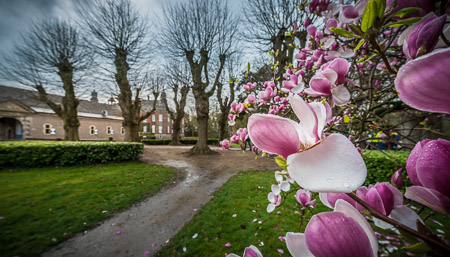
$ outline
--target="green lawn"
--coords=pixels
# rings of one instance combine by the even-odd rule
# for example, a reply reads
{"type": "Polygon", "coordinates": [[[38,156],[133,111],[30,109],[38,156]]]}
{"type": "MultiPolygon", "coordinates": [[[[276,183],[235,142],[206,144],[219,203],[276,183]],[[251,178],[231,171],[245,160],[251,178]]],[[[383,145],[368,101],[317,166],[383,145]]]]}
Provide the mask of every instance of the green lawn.
{"type": "Polygon", "coordinates": [[[172,180],[175,176],[175,171],[170,168],[140,163],[123,163],[119,164],[97,165],[78,167],[59,168],[5,169],[0,172],[0,236],[0,256],[34,256],[38,255],[50,247],[70,237],[76,233],[90,228],[98,222],[142,199],[158,190],[172,180]]]}
{"type": "MultiPolygon", "coordinates": [[[[289,256],[285,242],[279,241],[279,236],[285,236],[287,232],[299,232],[300,208],[294,198],[294,194],[290,194],[285,203],[270,214],[265,211],[268,203],[267,195],[270,191],[271,184],[276,183],[273,172],[251,171],[245,171],[231,178],[197,214],[182,229],[175,237],[156,254],[156,256],[223,256],[227,253],[235,253],[242,256],[244,248],[250,245],[254,245],[258,247],[264,256],[289,256]],[[226,247],[225,243],[231,243],[231,247],[226,247]],[[282,249],[284,254],[279,253],[277,249],[282,249]],[[198,238],[193,238],[194,234],[198,234],[198,238]],[[282,212],[277,215],[277,211],[282,212]]],[[[427,224],[434,229],[444,230],[448,236],[450,232],[450,221],[442,215],[436,215],[427,220],[427,224]],[[438,225],[431,220],[437,219],[443,226],[438,225]]],[[[314,213],[332,210],[322,205],[317,196],[317,207],[313,209],[314,213]]],[[[405,251],[391,253],[390,256],[405,256],[405,251]]],[[[396,240],[384,237],[380,237],[380,242],[389,240],[393,242],[396,240]]],[[[304,222],[301,231],[303,232],[307,222],[304,222]]],[[[386,235],[387,233],[377,229],[377,231],[386,235]]],[[[429,212],[428,208],[421,216],[429,212]]],[[[380,244],[381,249],[387,246],[380,244]]],[[[307,214],[308,221],[311,215],[307,214]]],[[[394,237],[393,233],[387,234],[394,237]]]]}

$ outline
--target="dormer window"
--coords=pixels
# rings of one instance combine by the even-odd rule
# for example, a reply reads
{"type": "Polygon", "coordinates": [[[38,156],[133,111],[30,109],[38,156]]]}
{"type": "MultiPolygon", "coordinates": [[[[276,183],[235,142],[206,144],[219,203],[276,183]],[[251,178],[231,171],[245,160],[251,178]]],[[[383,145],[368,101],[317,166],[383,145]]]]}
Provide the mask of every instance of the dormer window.
{"type": "Polygon", "coordinates": [[[102,116],[107,116],[108,115],[108,111],[106,110],[102,110],[102,116]]]}

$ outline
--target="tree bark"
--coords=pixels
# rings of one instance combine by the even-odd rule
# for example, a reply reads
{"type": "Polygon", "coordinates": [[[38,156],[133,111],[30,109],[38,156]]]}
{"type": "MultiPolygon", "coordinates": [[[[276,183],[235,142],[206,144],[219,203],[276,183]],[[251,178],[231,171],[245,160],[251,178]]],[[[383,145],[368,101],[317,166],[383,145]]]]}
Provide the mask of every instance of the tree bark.
{"type": "Polygon", "coordinates": [[[222,89],[223,85],[220,83],[218,84],[217,93],[217,97],[219,104],[221,112],[219,116],[218,122],[219,134],[219,141],[221,141],[228,137],[226,133],[226,131],[228,123],[228,115],[230,112],[231,107],[230,107],[233,102],[235,98],[235,78],[231,78],[232,82],[232,83],[228,84],[230,85],[230,98],[226,97],[223,100],[222,96],[222,89]]]}
{"type": "Polygon", "coordinates": [[[189,92],[190,87],[186,85],[181,88],[180,96],[181,98],[179,102],[178,99],[178,85],[174,85],[173,87],[175,108],[175,112],[174,112],[169,108],[168,103],[166,98],[163,98],[164,105],[166,106],[166,110],[167,110],[173,122],[172,125],[172,138],[170,143],[168,144],[173,145],[178,145],[180,144],[179,140],[181,129],[182,120],[183,120],[185,113],[184,109],[186,104],[187,95],[189,92]]]}

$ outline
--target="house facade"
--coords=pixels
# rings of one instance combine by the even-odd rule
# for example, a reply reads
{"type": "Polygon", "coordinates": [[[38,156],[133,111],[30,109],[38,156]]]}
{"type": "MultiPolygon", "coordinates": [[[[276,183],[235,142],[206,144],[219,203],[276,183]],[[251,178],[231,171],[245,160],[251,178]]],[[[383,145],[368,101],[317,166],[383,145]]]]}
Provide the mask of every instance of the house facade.
{"type": "MultiPolygon", "coordinates": [[[[64,136],[63,122],[46,104],[38,100],[38,94],[34,91],[11,87],[0,86],[0,140],[62,140],[64,136]]],[[[123,120],[119,106],[111,101],[110,104],[99,103],[97,97],[97,92],[92,92],[90,101],[85,100],[81,100],[77,109],[80,123],[79,132],[80,140],[93,141],[124,141],[126,131],[121,124],[123,120]]],[[[167,112],[164,105],[158,102],[157,116],[158,122],[152,122],[152,115],[143,123],[152,125],[146,127],[147,131],[154,126],[156,138],[170,138],[171,134],[166,132],[171,130],[168,112],[167,112]],[[166,122],[159,122],[159,115],[162,115],[166,122]]],[[[153,101],[148,100],[143,102],[143,110],[153,107],[153,101]]],[[[57,95],[49,95],[49,98],[55,102],[60,102],[62,97],[57,95]]]]}

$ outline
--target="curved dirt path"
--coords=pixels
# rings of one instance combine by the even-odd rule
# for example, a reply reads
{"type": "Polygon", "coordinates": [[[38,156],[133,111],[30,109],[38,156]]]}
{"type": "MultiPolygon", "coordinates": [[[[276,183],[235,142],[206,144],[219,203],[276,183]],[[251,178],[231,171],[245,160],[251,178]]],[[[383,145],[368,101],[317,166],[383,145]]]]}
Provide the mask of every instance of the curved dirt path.
{"type": "Polygon", "coordinates": [[[46,257],[93,256],[97,257],[132,256],[144,256],[145,251],[149,251],[149,256],[153,255],[165,242],[177,233],[195,214],[195,210],[207,203],[212,195],[232,176],[243,170],[276,170],[277,166],[272,158],[259,158],[255,161],[255,155],[251,153],[244,154],[240,151],[219,151],[216,155],[189,156],[185,153],[191,147],[145,146],[143,160],[148,163],[159,164],[176,168],[184,175],[182,179],[174,182],[171,186],[162,189],[154,195],[105,221],[98,226],[84,233],[78,234],[42,255],[46,257]],[[117,234],[118,230],[122,234],[117,234]],[[156,242],[156,246],[151,245],[156,242]]]}

